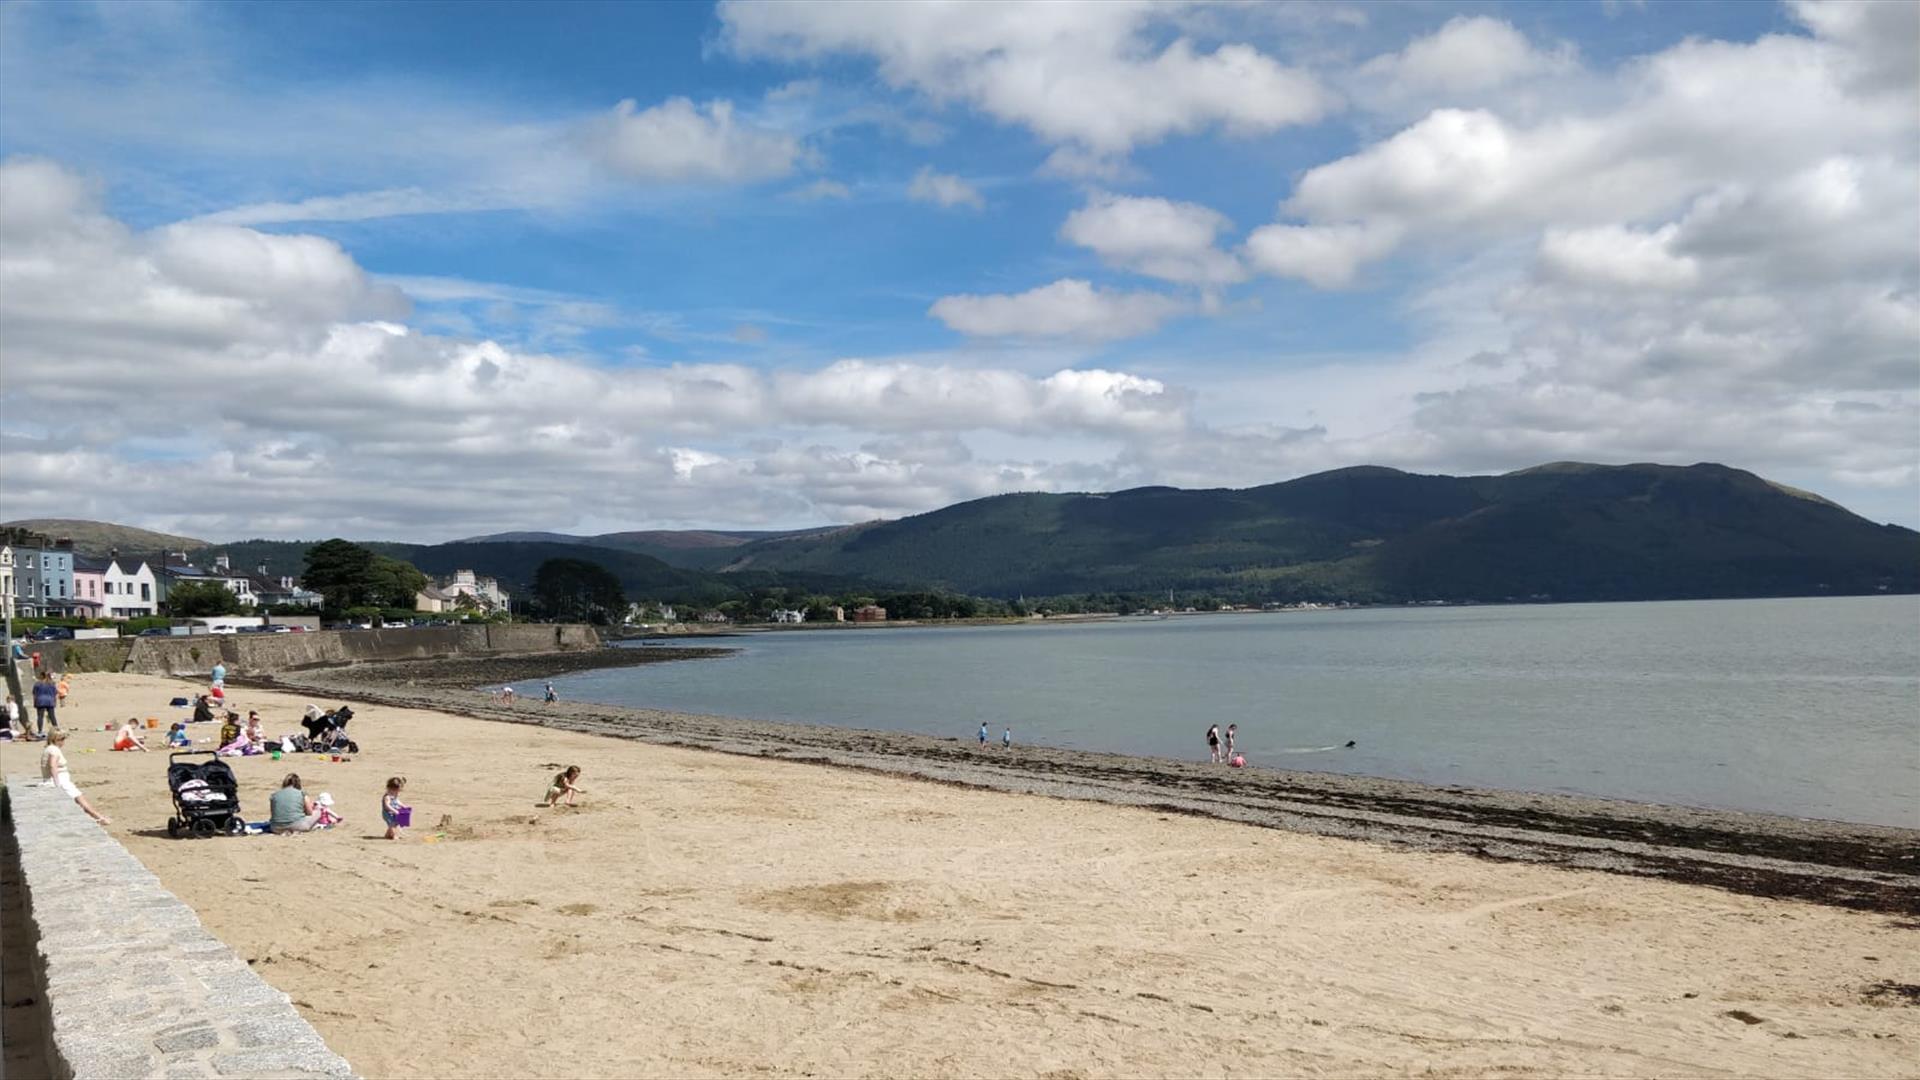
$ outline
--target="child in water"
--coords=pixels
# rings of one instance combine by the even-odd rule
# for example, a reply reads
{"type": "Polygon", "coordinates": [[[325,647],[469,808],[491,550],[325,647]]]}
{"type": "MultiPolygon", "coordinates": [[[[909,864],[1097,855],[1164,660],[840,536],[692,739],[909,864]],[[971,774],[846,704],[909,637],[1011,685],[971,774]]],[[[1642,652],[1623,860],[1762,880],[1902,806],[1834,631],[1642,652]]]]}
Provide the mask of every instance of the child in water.
{"type": "Polygon", "coordinates": [[[582,773],[581,766],[574,765],[566,768],[563,772],[556,774],[547,792],[543,805],[549,807],[556,805],[563,794],[567,805],[571,806],[575,804],[577,794],[583,793],[584,789],[578,786],[577,781],[582,773]]]}
{"type": "Polygon", "coordinates": [[[399,838],[400,820],[401,811],[411,809],[400,801],[400,795],[406,783],[406,778],[402,776],[395,776],[388,779],[385,792],[381,800],[381,813],[386,826],[385,839],[392,840],[399,838]]]}

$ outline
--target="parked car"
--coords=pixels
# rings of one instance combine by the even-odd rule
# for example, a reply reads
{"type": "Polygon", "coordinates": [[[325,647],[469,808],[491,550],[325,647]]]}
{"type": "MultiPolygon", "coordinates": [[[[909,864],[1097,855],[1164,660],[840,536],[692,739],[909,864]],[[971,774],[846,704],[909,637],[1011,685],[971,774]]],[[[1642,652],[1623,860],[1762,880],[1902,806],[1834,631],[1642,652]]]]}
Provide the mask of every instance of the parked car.
{"type": "Polygon", "coordinates": [[[64,627],[48,626],[41,629],[29,636],[29,640],[42,641],[73,640],[75,635],[72,628],[64,627]]]}
{"type": "Polygon", "coordinates": [[[136,636],[145,637],[153,637],[172,636],[172,630],[167,627],[152,627],[139,632],[136,636]]]}

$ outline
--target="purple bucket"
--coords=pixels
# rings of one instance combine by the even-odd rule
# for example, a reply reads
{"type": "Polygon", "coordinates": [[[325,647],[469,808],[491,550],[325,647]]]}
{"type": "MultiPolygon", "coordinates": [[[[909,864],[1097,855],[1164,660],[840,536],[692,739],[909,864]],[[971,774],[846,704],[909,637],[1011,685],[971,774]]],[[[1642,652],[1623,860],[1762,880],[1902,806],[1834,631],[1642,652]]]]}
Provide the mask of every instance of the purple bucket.
{"type": "Polygon", "coordinates": [[[395,824],[399,827],[410,827],[411,821],[411,807],[407,807],[403,806],[398,808],[395,814],[395,824]]]}

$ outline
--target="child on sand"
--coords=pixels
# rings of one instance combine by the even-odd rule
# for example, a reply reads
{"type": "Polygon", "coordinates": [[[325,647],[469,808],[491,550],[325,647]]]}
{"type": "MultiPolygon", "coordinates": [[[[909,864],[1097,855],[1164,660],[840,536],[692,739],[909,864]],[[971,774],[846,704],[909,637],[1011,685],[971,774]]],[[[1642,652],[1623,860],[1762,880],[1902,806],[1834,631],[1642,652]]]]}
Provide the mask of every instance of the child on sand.
{"type": "Polygon", "coordinates": [[[143,736],[139,734],[140,722],[137,718],[129,718],[121,727],[111,748],[114,751],[134,751],[147,752],[148,748],[144,745],[143,736]]]}
{"type": "Polygon", "coordinates": [[[110,824],[110,819],[96,811],[80,792],[69,775],[63,745],[68,738],[65,732],[56,728],[46,736],[47,742],[41,758],[41,770],[46,785],[57,787],[72,798],[83,811],[102,825],[110,824]]]}
{"type": "Polygon", "coordinates": [[[381,802],[381,813],[386,826],[385,839],[392,840],[399,838],[399,829],[404,827],[401,823],[401,811],[410,811],[411,808],[400,802],[400,795],[406,783],[406,778],[402,776],[389,777],[381,802]]]}
{"type": "Polygon", "coordinates": [[[566,768],[563,772],[556,774],[546,794],[543,805],[549,807],[555,806],[563,794],[568,806],[574,805],[577,794],[584,793],[584,789],[578,786],[577,781],[582,773],[581,766],[574,765],[566,768]]]}
{"type": "Polygon", "coordinates": [[[70,683],[67,675],[63,673],[58,676],[56,689],[57,693],[57,704],[61,707],[65,707],[70,691],[70,683]]]}
{"type": "Polygon", "coordinates": [[[176,722],[171,725],[167,738],[168,745],[172,747],[190,747],[192,743],[191,737],[187,734],[184,722],[176,722]]]}

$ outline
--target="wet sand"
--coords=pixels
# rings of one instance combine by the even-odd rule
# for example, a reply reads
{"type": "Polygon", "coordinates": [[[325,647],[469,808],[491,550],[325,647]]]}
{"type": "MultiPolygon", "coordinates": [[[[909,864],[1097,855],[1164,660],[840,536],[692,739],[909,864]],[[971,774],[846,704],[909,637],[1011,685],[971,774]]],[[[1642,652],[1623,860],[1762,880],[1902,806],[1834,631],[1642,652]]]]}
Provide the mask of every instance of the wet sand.
{"type": "Polygon", "coordinates": [[[426,707],[470,716],[755,756],[840,765],[981,788],[1141,806],[1422,850],[1465,852],[1487,858],[1595,869],[1708,885],[1754,895],[1786,897],[1920,917],[1920,831],[1573,796],[1435,786],[1381,778],[1258,768],[1235,770],[1189,761],[1022,746],[1010,753],[952,738],[751,720],[574,702],[549,707],[523,699],[509,707],[470,687],[539,678],[546,664],[614,666],[723,654],[728,650],[646,648],[522,657],[359,665],[284,674],[263,684],[403,707],[426,707]]]}
{"type": "MultiPolygon", "coordinates": [[[[488,722],[358,698],[354,763],[237,761],[248,816],[264,816],[268,794],[290,766],[338,801],[347,826],[315,836],[168,840],[164,755],[113,754],[99,725],[131,713],[159,716],[184,683],[141,676],[78,675],[68,717],[75,779],[115,821],[110,830],[299,1007],[364,1076],[886,1075],[1586,1075],[1913,1076],[1920,1012],[1904,996],[1920,979],[1912,918],[1649,879],[1315,835],[1147,808],[983,790],[861,770],[709,752],[529,724],[488,722]],[[424,827],[395,844],[376,839],[380,784],[397,771],[424,827]],[[554,769],[573,761],[587,768],[582,806],[546,812],[533,805],[554,769]]],[[[271,731],[291,730],[306,697],[235,686],[235,705],[263,709],[271,731]]],[[[32,769],[33,747],[5,747],[0,765],[14,775],[32,769]]]]}

